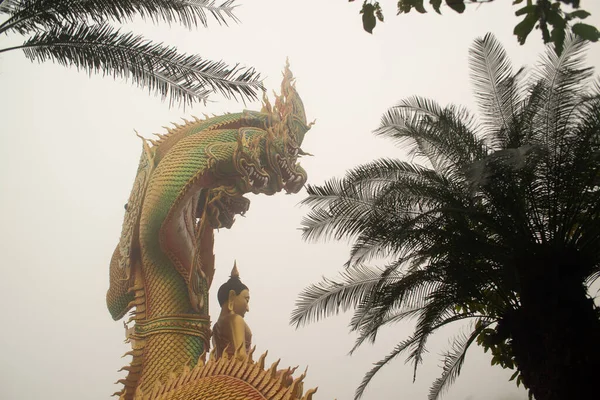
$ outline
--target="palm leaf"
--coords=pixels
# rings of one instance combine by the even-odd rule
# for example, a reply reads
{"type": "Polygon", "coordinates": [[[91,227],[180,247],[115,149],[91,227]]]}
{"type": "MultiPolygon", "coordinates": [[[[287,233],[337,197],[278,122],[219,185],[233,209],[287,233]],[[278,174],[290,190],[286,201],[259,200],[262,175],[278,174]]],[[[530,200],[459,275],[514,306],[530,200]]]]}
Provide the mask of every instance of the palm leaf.
{"type": "Polygon", "coordinates": [[[413,364],[413,381],[416,380],[416,376],[418,367],[422,362],[426,347],[427,342],[430,336],[437,329],[437,325],[445,320],[451,320],[456,317],[455,310],[455,303],[451,297],[446,295],[443,290],[438,289],[431,297],[431,299],[424,308],[424,312],[420,316],[417,322],[414,335],[418,338],[413,349],[408,357],[407,362],[412,360],[413,364]]]}
{"type": "MultiPolygon", "coordinates": [[[[600,173],[600,132],[597,128],[600,124],[600,98],[586,100],[585,107],[580,107],[578,119],[578,126],[563,138],[564,155],[554,173],[561,180],[557,184],[556,201],[564,205],[560,210],[557,220],[557,234],[564,243],[574,244],[580,241],[584,231],[588,234],[594,232],[598,235],[597,223],[598,215],[598,203],[600,203],[600,191],[597,190],[600,173]]],[[[586,236],[592,246],[598,246],[598,237],[586,236]]]]}
{"type": "Polygon", "coordinates": [[[456,173],[456,167],[466,160],[472,161],[475,157],[482,155],[483,150],[482,144],[476,137],[477,125],[475,121],[464,108],[451,106],[444,108],[429,100],[418,97],[414,97],[403,101],[386,112],[382,118],[380,126],[374,133],[383,136],[388,137],[400,144],[408,147],[411,155],[425,158],[435,171],[442,173],[450,170],[456,173]]]}
{"type": "Polygon", "coordinates": [[[507,130],[515,111],[515,104],[519,101],[516,86],[518,82],[517,76],[513,75],[511,63],[503,47],[493,35],[488,33],[483,37],[475,40],[469,52],[470,75],[482,119],[488,130],[487,135],[488,142],[496,148],[499,146],[498,139],[498,131],[507,130]]]}
{"type": "MultiPolygon", "coordinates": [[[[317,321],[328,316],[333,315],[346,310],[356,305],[372,292],[372,289],[380,283],[381,275],[381,270],[374,268],[369,268],[363,266],[351,268],[345,271],[340,274],[341,280],[332,280],[325,278],[320,283],[311,285],[301,292],[296,303],[296,307],[292,313],[291,319],[291,323],[297,327],[312,321],[317,321]]],[[[389,280],[398,279],[394,276],[388,276],[389,280]]]]}
{"type": "MultiPolygon", "coordinates": [[[[413,347],[421,340],[417,335],[414,335],[401,342],[383,359],[375,363],[373,368],[366,373],[356,391],[354,399],[357,400],[361,398],[365,390],[373,378],[379,371],[379,370],[385,366],[391,361],[404,352],[411,349],[413,347]]],[[[455,316],[440,322],[432,327],[434,331],[456,321],[463,319],[461,316],[455,316]]]]}
{"type": "Polygon", "coordinates": [[[100,72],[132,80],[135,85],[148,88],[173,102],[191,103],[200,100],[205,100],[209,93],[217,91],[227,97],[256,100],[256,91],[262,87],[259,75],[251,68],[244,68],[239,66],[229,67],[224,63],[204,60],[198,56],[177,53],[175,48],[153,43],[140,36],[124,33],[108,25],[87,26],[83,23],[64,28],[56,27],[48,31],[34,35],[22,45],[14,48],[22,48],[29,59],[40,61],[52,60],[66,66],[73,65],[88,72],[100,72]]]}
{"type": "Polygon", "coordinates": [[[322,186],[307,186],[309,196],[301,202],[313,209],[302,221],[304,238],[310,240],[322,237],[333,237],[338,240],[342,238],[352,238],[365,232],[378,221],[389,220],[392,225],[397,223],[394,215],[406,215],[409,219],[416,207],[422,209],[428,207],[426,198],[435,198],[440,191],[448,191],[448,181],[434,172],[395,160],[381,159],[349,171],[343,179],[331,179],[322,186]]]}
{"type": "MultiPolygon", "coordinates": [[[[431,229],[440,224],[440,210],[436,208],[427,211],[417,212],[414,207],[407,206],[407,209],[400,209],[397,215],[380,215],[372,217],[369,222],[369,228],[362,232],[358,236],[350,251],[350,257],[347,264],[351,265],[368,261],[375,257],[410,258],[409,254],[417,254],[419,250],[425,248],[431,241],[431,229]]],[[[423,208],[428,207],[424,204],[423,208]]]]}
{"type": "Polygon", "coordinates": [[[585,81],[592,75],[592,69],[584,66],[585,60],[585,51],[587,47],[587,42],[573,35],[569,35],[565,41],[565,46],[562,53],[558,56],[549,46],[542,54],[533,75],[534,82],[542,81],[546,83],[548,88],[554,97],[566,90],[575,93],[587,85],[585,81]]]}
{"type": "Polygon", "coordinates": [[[54,27],[63,25],[64,20],[71,24],[88,19],[97,23],[103,23],[109,21],[124,23],[132,21],[136,16],[156,22],[178,23],[188,28],[196,27],[199,23],[206,27],[208,22],[207,13],[212,15],[220,24],[227,24],[227,20],[238,21],[233,12],[234,6],[234,0],[225,0],[220,4],[216,4],[215,0],[156,0],[152,1],[138,0],[25,0],[21,1],[10,1],[2,8],[12,16],[0,26],[0,33],[9,30],[15,30],[23,34],[32,31],[46,30],[54,27]]]}
{"type": "Polygon", "coordinates": [[[380,328],[391,322],[396,322],[403,318],[418,316],[423,313],[427,306],[427,298],[438,289],[439,285],[434,274],[426,270],[417,270],[409,272],[393,282],[388,283],[383,287],[379,284],[377,292],[367,298],[363,307],[358,309],[351,323],[352,330],[359,330],[359,336],[350,352],[352,353],[367,340],[373,343],[380,328]]]}
{"type": "Polygon", "coordinates": [[[370,215],[373,211],[373,203],[365,196],[360,198],[356,198],[346,195],[340,190],[339,183],[332,179],[320,188],[307,188],[307,190],[314,190],[312,196],[306,199],[306,203],[311,202],[321,202],[322,205],[313,209],[302,221],[303,229],[303,237],[308,240],[315,239],[319,237],[333,237],[337,240],[347,237],[351,237],[357,235],[365,229],[368,224],[370,215]]]}
{"type": "Polygon", "coordinates": [[[0,13],[12,14],[18,10],[21,4],[21,1],[17,0],[0,0],[0,13]]]}
{"type": "Polygon", "coordinates": [[[544,84],[545,91],[544,106],[537,115],[534,123],[538,127],[536,140],[544,144],[555,158],[559,149],[561,140],[565,131],[573,127],[569,125],[570,118],[577,105],[588,91],[588,83],[593,69],[584,67],[586,42],[570,34],[566,39],[563,52],[559,56],[548,49],[541,57],[534,74],[534,79],[544,84]]]}
{"type": "MultiPolygon", "coordinates": [[[[349,355],[351,355],[361,346],[367,341],[374,343],[380,329],[389,325],[413,318],[417,317],[420,312],[422,312],[423,307],[416,306],[411,308],[405,308],[400,311],[395,310],[387,312],[384,316],[376,321],[373,321],[372,316],[361,314],[358,313],[361,312],[357,309],[351,325],[359,324],[363,325],[352,349],[350,350],[349,355]]],[[[368,308],[364,307],[365,311],[368,308]]]]}
{"type": "Polygon", "coordinates": [[[373,378],[377,373],[383,367],[415,343],[419,339],[413,336],[408,339],[401,342],[383,359],[375,363],[373,368],[366,373],[357,389],[355,393],[354,399],[356,400],[360,399],[363,395],[365,390],[373,378]]]}
{"type": "Polygon", "coordinates": [[[438,400],[441,395],[456,379],[460,373],[463,364],[465,360],[467,350],[481,332],[491,324],[491,322],[479,324],[477,327],[471,325],[468,334],[463,333],[455,338],[451,348],[445,355],[443,362],[443,371],[442,376],[435,381],[430,389],[428,400],[438,400]]]}

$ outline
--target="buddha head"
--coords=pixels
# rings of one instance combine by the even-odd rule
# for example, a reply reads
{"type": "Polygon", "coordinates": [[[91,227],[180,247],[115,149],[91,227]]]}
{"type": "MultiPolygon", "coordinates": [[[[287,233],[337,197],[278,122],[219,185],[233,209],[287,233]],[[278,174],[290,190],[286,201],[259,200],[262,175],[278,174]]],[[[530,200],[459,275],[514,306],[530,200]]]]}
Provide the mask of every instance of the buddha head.
{"type": "Polygon", "coordinates": [[[223,311],[227,309],[230,313],[234,313],[244,317],[245,313],[249,311],[249,304],[250,296],[248,287],[241,282],[236,264],[234,261],[234,266],[231,273],[230,279],[219,288],[217,294],[218,301],[223,311]]]}

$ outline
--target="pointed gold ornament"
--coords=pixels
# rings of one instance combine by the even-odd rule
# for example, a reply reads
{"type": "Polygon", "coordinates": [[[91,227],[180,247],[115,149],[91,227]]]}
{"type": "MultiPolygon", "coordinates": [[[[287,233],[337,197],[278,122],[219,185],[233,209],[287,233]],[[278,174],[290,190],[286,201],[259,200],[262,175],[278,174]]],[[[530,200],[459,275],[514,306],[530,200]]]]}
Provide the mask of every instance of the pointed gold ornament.
{"type": "Polygon", "coordinates": [[[237,266],[236,260],[234,260],[234,265],[232,269],[230,277],[233,278],[238,278],[238,280],[240,276],[239,273],[237,266]]]}

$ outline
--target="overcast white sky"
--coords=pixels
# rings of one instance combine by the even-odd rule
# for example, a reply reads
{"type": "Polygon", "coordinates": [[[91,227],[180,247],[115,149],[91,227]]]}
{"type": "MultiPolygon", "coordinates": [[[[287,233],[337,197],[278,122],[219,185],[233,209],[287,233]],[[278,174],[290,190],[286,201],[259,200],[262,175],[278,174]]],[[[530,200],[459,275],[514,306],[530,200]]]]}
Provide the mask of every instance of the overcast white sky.
{"type": "MultiPolygon", "coordinates": [[[[122,322],[113,322],[105,306],[109,259],[119,238],[123,215],[142,147],[133,130],[147,137],[182,117],[244,109],[244,105],[213,97],[214,103],[187,109],[173,108],[131,85],[51,64],[31,64],[20,51],[0,55],[1,119],[0,171],[0,353],[0,399],[105,399],[121,387],[112,383],[125,375],[116,371],[127,363],[122,322]]],[[[380,116],[400,99],[417,94],[474,108],[467,67],[468,50],[474,38],[491,30],[503,42],[516,66],[533,63],[542,48],[539,32],[533,32],[525,46],[519,46],[511,32],[517,22],[510,0],[469,8],[466,14],[394,15],[395,1],[383,1],[387,20],[370,35],[362,31],[358,2],[305,0],[241,1],[237,14],[243,23],[227,28],[212,23],[210,28],[189,32],[183,29],[132,24],[131,29],[206,57],[254,66],[264,74],[266,87],[278,90],[284,60],[288,55],[309,117],[318,121],[306,137],[303,148],[316,156],[301,160],[311,183],[318,184],[356,165],[383,156],[403,156],[403,152],[369,133],[378,126],[380,116]]],[[[335,276],[346,260],[349,247],[344,243],[304,243],[298,230],[301,218],[308,210],[297,206],[305,192],[291,196],[253,197],[249,212],[229,230],[216,234],[216,288],[226,279],[236,258],[242,279],[251,288],[251,311],[246,317],[259,352],[269,349],[268,362],[281,358],[284,365],[310,366],[305,387],[320,386],[316,399],[350,399],[365,372],[411,332],[411,324],[399,325],[385,332],[374,346],[366,345],[352,357],[347,355],[355,338],[347,333],[348,314],[296,330],[287,324],[299,291],[324,276],[335,276]]],[[[456,329],[448,329],[431,340],[430,352],[412,384],[412,368],[399,359],[380,372],[365,394],[364,399],[425,399],[430,385],[441,372],[440,354],[456,329]]],[[[443,398],[450,400],[522,400],[527,396],[508,380],[510,373],[490,365],[490,357],[474,346],[468,355],[461,376],[443,398]]],[[[581,4],[592,13],[591,23],[600,24],[600,3],[588,0],[581,4]]],[[[590,47],[589,65],[600,62],[600,44],[590,47]]],[[[213,317],[219,313],[214,300],[211,307],[213,317]]],[[[14,41],[2,36],[0,46],[14,41]]],[[[258,102],[246,108],[260,109],[258,102]]]]}

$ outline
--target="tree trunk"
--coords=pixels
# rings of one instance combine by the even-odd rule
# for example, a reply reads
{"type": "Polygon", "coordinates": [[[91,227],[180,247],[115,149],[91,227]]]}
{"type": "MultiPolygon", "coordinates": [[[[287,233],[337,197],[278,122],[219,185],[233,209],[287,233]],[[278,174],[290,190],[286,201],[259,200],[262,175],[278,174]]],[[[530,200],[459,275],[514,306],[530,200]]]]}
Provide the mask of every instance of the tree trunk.
{"type": "Polygon", "coordinates": [[[537,400],[560,400],[596,398],[598,391],[597,377],[600,372],[600,322],[599,313],[592,299],[588,296],[584,281],[587,269],[585,260],[575,252],[565,252],[559,253],[546,251],[536,254],[531,254],[522,258],[518,270],[521,293],[521,306],[511,318],[510,328],[513,354],[524,383],[537,400]]]}

